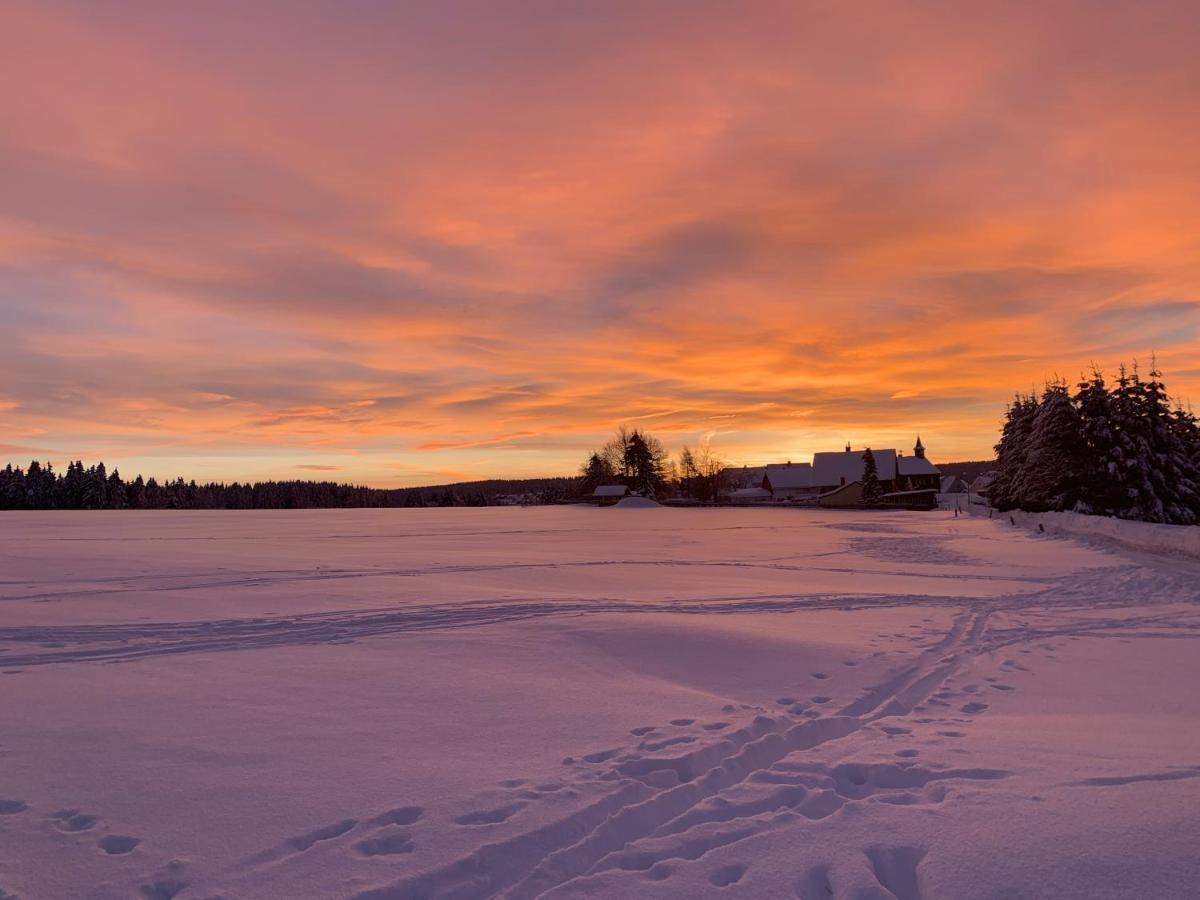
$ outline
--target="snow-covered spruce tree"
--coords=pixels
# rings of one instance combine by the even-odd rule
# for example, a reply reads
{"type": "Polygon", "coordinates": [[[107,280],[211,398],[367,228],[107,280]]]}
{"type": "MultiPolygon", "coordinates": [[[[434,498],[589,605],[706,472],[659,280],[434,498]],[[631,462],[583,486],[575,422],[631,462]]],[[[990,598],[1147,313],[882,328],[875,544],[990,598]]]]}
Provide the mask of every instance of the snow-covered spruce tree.
{"type": "Polygon", "coordinates": [[[1119,492],[1119,503],[1114,513],[1119,517],[1152,522],[1165,522],[1165,506],[1157,495],[1154,476],[1155,456],[1151,444],[1149,421],[1146,409],[1147,398],[1136,362],[1131,372],[1122,364],[1116,386],[1112,393],[1115,443],[1114,456],[1114,485],[1119,492]]]}
{"type": "Polygon", "coordinates": [[[880,502],[883,495],[883,489],[878,477],[877,463],[870,448],[867,448],[863,455],[862,503],[875,504],[880,502]]]}
{"type": "Polygon", "coordinates": [[[1021,508],[1033,511],[1059,511],[1072,508],[1080,496],[1082,474],[1086,467],[1082,449],[1080,419],[1064,381],[1047,383],[1032,424],[1024,459],[1017,477],[1015,495],[1021,508]]]}
{"type": "Polygon", "coordinates": [[[1131,372],[1123,366],[1112,396],[1114,447],[1112,473],[1118,504],[1113,514],[1123,518],[1171,524],[1200,524],[1200,477],[1193,448],[1180,438],[1180,427],[1156,366],[1152,366],[1148,380],[1143,380],[1136,364],[1131,372]]]}
{"type": "Polygon", "coordinates": [[[1116,516],[1126,518],[1138,518],[1138,500],[1145,488],[1142,477],[1142,469],[1136,461],[1145,454],[1141,423],[1140,379],[1135,371],[1132,376],[1125,365],[1121,364],[1116,382],[1110,390],[1111,430],[1113,441],[1109,471],[1112,484],[1111,489],[1114,500],[1111,513],[1116,516]]]}
{"type": "Polygon", "coordinates": [[[989,502],[1002,511],[1017,508],[1021,505],[1017,490],[1017,484],[1026,458],[1032,427],[1038,411],[1038,400],[1034,397],[1017,395],[1007,409],[1000,440],[995,447],[997,455],[996,475],[989,489],[989,502]]]}
{"type": "Polygon", "coordinates": [[[1190,409],[1177,402],[1172,414],[1172,427],[1176,434],[1177,439],[1185,449],[1188,456],[1194,473],[1200,473],[1200,422],[1190,409]]]}
{"type": "Polygon", "coordinates": [[[1082,462],[1080,498],[1077,504],[1078,511],[1104,515],[1111,515],[1122,506],[1122,495],[1113,477],[1117,467],[1113,415],[1113,399],[1101,371],[1093,366],[1091,376],[1081,380],[1074,400],[1080,416],[1082,462]]]}
{"type": "Polygon", "coordinates": [[[1195,467],[1193,448],[1181,437],[1174,411],[1162,380],[1162,375],[1153,360],[1147,380],[1142,382],[1143,409],[1145,417],[1145,430],[1153,464],[1150,474],[1150,482],[1158,501],[1155,509],[1161,509],[1162,518],[1155,520],[1173,524],[1191,525],[1200,522],[1200,474],[1195,467]]]}

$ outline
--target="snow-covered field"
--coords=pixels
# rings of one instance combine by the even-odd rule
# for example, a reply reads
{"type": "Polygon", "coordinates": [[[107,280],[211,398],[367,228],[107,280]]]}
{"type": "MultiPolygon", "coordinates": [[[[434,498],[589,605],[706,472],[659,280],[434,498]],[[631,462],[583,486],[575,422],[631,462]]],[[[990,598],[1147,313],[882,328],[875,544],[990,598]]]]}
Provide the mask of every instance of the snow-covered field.
{"type": "Polygon", "coordinates": [[[1101,550],[982,519],[937,513],[570,508],[375,511],[30,513],[0,514],[0,898],[574,897],[969,898],[1185,898],[1200,893],[1200,563],[1101,550]]]}

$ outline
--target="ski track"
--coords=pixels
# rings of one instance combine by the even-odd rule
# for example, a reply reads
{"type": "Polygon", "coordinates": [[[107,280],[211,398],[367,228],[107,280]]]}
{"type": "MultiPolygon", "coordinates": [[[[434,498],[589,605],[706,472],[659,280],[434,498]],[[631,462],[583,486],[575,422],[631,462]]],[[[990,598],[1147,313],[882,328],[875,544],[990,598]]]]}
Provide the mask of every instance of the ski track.
{"type": "MultiPolygon", "coordinates": [[[[950,596],[823,593],[804,595],[762,595],[668,602],[619,599],[570,599],[536,598],[414,605],[392,608],[326,612],[276,617],[225,619],[207,621],[51,626],[0,627],[0,668],[10,669],[58,663],[129,661],[154,656],[347,642],[372,637],[502,624],[531,618],[618,613],[728,614],[750,612],[790,612],[823,609],[859,609],[922,605],[960,609],[984,605],[990,613],[1076,608],[1093,611],[1106,606],[1096,600],[1096,585],[1103,584],[1111,596],[1127,592],[1146,598],[1145,605],[1167,596],[1172,604],[1200,604],[1200,587],[1181,587],[1178,578],[1135,566],[1116,566],[1084,575],[1040,580],[1045,590],[985,600],[950,596]],[[1116,583],[1123,591],[1111,591],[1116,583]]],[[[1039,628],[1027,626],[994,632],[989,649],[1029,639],[1082,635],[1105,636],[1187,637],[1200,630],[1200,617],[1175,614],[1085,620],[1039,628]]]]}
{"type": "MultiPolygon", "coordinates": [[[[210,573],[126,576],[93,579],[75,590],[14,594],[0,597],[0,601],[56,601],[133,593],[166,592],[256,587],[311,582],[379,578],[411,578],[533,570],[567,570],[579,568],[642,567],[744,569],[799,573],[861,574],[938,579],[1037,583],[1046,580],[1033,576],[951,572],[920,572],[882,569],[865,572],[861,567],[849,566],[836,567],[787,564],[777,561],[713,560],[612,559],[537,563],[511,563],[455,566],[353,569],[266,570],[218,580],[196,580],[210,573]],[[102,587],[107,583],[120,583],[121,587],[102,587]]],[[[909,550],[895,549],[862,554],[887,562],[905,562],[951,566],[971,564],[972,560],[965,556],[946,558],[944,553],[931,553],[914,558],[909,550]]],[[[828,556],[847,555],[845,551],[791,559],[806,559],[828,556]]],[[[33,582],[9,581],[6,585],[29,585],[33,582]]]]}

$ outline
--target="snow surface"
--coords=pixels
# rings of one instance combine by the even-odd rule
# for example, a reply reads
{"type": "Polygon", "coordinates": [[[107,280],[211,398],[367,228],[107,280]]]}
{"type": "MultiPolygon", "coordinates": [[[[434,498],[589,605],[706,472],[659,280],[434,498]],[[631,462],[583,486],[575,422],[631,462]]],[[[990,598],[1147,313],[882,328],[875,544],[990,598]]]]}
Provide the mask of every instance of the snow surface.
{"type": "Polygon", "coordinates": [[[1177,554],[1200,559],[1200,527],[1175,525],[1127,520],[1106,516],[1087,515],[1070,512],[1049,512],[1035,513],[1016,510],[1005,512],[996,511],[973,503],[968,511],[978,515],[987,515],[1026,528],[1041,529],[1047,533],[1106,543],[1114,543],[1128,549],[1164,554],[1177,554]]]}
{"type": "Polygon", "coordinates": [[[1195,897],[1200,877],[1200,563],[1121,554],[979,518],[931,513],[772,509],[605,509],[564,507],[345,511],[0,513],[0,896],[28,898],[542,897],[1031,898],[1195,897]]]}
{"type": "Polygon", "coordinates": [[[614,505],[620,508],[657,508],[662,505],[653,500],[648,498],[637,496],[625,497],[614,505]]]}

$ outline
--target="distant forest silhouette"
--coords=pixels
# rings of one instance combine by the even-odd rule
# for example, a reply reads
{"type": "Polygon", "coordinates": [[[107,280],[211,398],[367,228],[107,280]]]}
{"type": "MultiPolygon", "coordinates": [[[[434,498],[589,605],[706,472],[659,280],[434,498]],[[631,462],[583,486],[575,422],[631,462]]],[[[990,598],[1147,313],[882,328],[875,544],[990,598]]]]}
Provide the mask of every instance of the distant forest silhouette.
{"type": "MultiPolygon", "coordinates": [[[[153,478],[125,481],[115,469],[110,475],[104,463],[85,468],[81,462],[70,462],[65,473],[56,472],[50,465],[34,461],[25,469],[9,465],[0,472],[0,510],[171,509],[281,509],[471,507],[524,504],[537,505],[567,502],[585,497],[596,487],[589,477],[556,477],[525,479],[497,479],[432,486],[385,489],[323,481],[294,480],[245,483],[198,483],[181,478],[160,482],[153,478]]],[[[707,493],[709,479],[684,471],[671,486],[673,497],[691,497],[707,493]]],[[[942,473],[971,478],[995,466],[992,460],[941,465],[942,473]]]]}
{"type": "Polygon", "coordinates": [[[553,503],[573,497],[580,479],[566,477],[513,480],[489,480],[431,487],[381,489],[340,483],[297,480],[244,483],[199,483],[178,478],[160,483],[155,478],[124,480],[115,468],[110,474],[103,462],[87,468],[80,462],[69,462],[65,473],[55,472],[51,465],[33,461],[26,470],[10,464],[0,471],[0,510],[186,509],[278,509],[484,506],[506,503],[553,503]]]}

